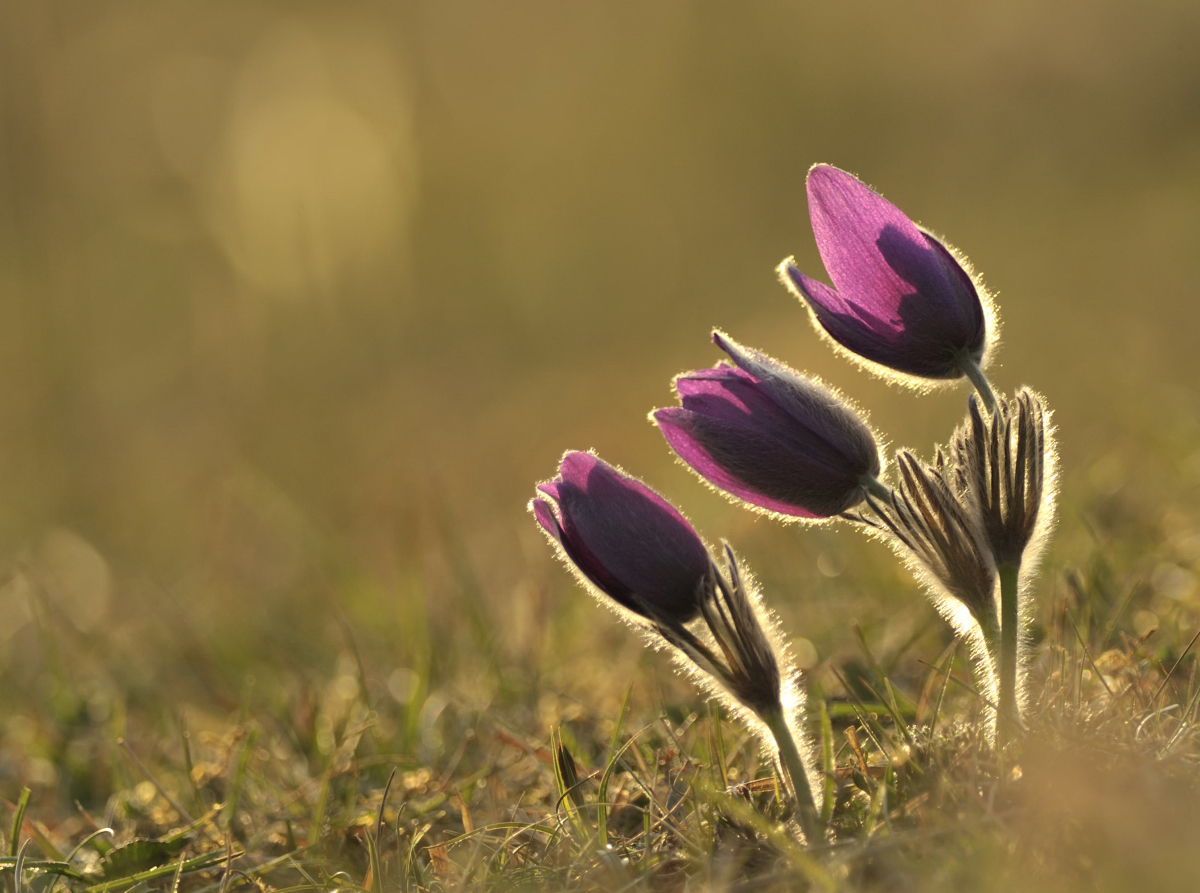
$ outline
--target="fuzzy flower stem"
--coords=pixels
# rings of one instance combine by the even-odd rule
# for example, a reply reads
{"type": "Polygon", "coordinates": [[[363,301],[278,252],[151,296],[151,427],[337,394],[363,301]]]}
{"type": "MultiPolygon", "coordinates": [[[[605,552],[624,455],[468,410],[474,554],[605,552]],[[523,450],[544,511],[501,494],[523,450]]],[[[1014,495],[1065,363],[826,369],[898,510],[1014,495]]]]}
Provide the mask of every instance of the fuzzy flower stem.
{"type": "Polygon", "coordinates": [[[992,387],[978,362],[968,354],[964,353],[959,358],[959,364],[964,373],[974,386],[989,413],[996,412],[996,399],[992,387]]]}
{"type": "Polygon", "coordinates": [[[805,766],[786,718],[781,710],[761,713],[760,717],[767,726],[775,740],[781,763],[790,779],[794,794],[798,820],[809,846],[814,846],[825,839],[819,816],[816,809],[805,766]]]}
{"type": "Polygon", "coordinates": [[[859,483],[867,493],[876,498],[883,501],[885,505],[889,505],[893,502],[894,495],[891,489],[882,483],[872,475],[862,475],[859,479],[859,483]]]}
{"type": "Polygon", "coordinates": [[[1020,725],[1017,697],[1017,661],[1019,616],[1018,603],[1018,587],[1019,565],[1004,564],[999,567],[1001,606],[1001,632],[999,662],[999,715],[997,719],[997,745],[1002,748],[1015,737],[1020,725]]]}

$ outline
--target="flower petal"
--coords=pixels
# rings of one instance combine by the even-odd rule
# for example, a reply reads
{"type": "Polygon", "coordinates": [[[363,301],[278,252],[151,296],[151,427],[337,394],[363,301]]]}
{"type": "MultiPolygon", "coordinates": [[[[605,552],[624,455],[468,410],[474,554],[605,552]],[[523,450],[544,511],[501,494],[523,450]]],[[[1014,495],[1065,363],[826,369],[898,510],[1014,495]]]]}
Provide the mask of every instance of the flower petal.
{"type": "Polygon", "coordinates": [[[860,417],[842,398],[813,379],[802,375],[784,364],[761,352],[744,346],[718,330],[713,333],[714,340],[752,380],[754,389],[786,419],[772,433],[811,459],[839,471],[854,469],[857,475],[878,475],[881,465],[874,435],[860,417]]]}
{"type": "Polygon", "coordinates": [[[575,452],[565,455],[560,467],[559,508],[562,514],[563,546],[573,561],[599,588],[626,607],[643,614],[643,605],[666,617],[685,622],[697,613],[699,588],[709,572],[710,560],[706,549],[692,526],[670,503],[646,485],[614,469],[592,454],[575,452]]]}
{"type": "MultiPolygon", "coordinates": [[[[933,259],[920,230],[903,212],[850,174],[828,165],[817,165],[809,173],[806,183],[813,231],[823,263],[838,292],[864,313],[864,321],[874,319],[873,327],[885,332],[903,324],[898,311],[901,300],[913,292],[918,279],[927,286],[929,261],[933,259]],[[895,263],[882,262],[881,240],[886,240],[887,249],[895,263]]],[[[945,280],[941,270],[935,266],[933,272],[937,280],[945,280]]]]}
{"type": "Polygon", "coordinates": [[[960,321],[964,330],[971,333],[971,343],[973,357],[977,362],[982,359],[987,339],[987,319],[975,283],[959,261],[942,242],[928,233],[923,233],[927,243],[945,270],[948,284],[960,295],[959,307],[963,310],[960,321]]]}
{"type": "Polygon", "coordinates": [[[781,266],[795,290],[803,298],[821,326],[839,343],[853,352],[878,362],[884,362],[875,356],[889,357],[894,352],[897,332],[843,297],[839,292],[803,273],[789,259],[781,266]]]}
{"type": "MultiPolygon", "coordinates": [[[[774,498],[744,479],[743,473],[735,473],[728,469],[728,450],[713,444],[720,438],[704,437],[721,422],[680,408],[663,408],[653,412],[653,418],[667,442],[682,460],[704,479],[716,487],[734,495],[751,504],[773,512],[801,518],[815,518],[823,516],[801,504],[774,498]]],[[[765,454],[779,460],[779,444],[764,437],[753,429],[744,427],[731,432],[735,438],[734,453],[753,462],[754,457],[765,454]]],[[[752,471],[749,477],[758,478],[752,471]]]]}
{"type": "Polygon", "coordinates": [[[540,498],[536,498],[530,501],[529,505],[538,523],[548,535],[561,545],[563,541],[563,532],[559,519],[548,501],[540,498]]]}
{"type": "Polygon", "coordinates": [[[838,343],[862,357],[898,371],[928,378],[961,378],[964,351],[980,363],[987,343],[987,325],[982,303],[970,275],[947,248],[924,231],[895,206],[851,175],[828,165],[817,165],[810,171],[807,181],[810,215],[819,252],[835,289],[806,276],[788,260],[781,266],[794,289],[804,298],[819,325],[838,343]]]}

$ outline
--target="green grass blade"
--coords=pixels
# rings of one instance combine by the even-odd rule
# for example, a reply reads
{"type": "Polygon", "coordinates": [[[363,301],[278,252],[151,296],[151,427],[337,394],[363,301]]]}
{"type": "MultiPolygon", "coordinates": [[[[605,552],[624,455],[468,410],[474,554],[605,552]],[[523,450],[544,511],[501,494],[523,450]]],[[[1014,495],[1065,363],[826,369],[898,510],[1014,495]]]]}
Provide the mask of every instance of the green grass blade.
{"type": "Polygon", "coordinates": [[[632,682],[627,689],[618,716],[610,743],[609,751],[611,755],[603,772],[598,792],[597,811],[597,818],[599,841],[602,849],[608,846],[608,808],[607,793],[608,783],[615,761],[618,744],[628,713],[633,687],[632,682]]]}
{"type": "Polygon", "coordinates": [[[824,781],[820,820],[823,827],[827,827],[833,815],[837,794],[836,769],[832,725],[824,699],[818,700],[821,738],[821,762],[824,781]]]}
{"type": "Polygon", "coordinates": [[[10,842],[10,856],[15,858],[18,853],[21,828],[22,828],[25,814],[31,799],[31,790],[27,787],[22,789],[14,814],[10,842]]]}
{"type": "Polygon", "coordinates": [[[574,760],[562,739],[561,732],[557,727],[552,734],[551,746],[553,757],[552,762],[558,797],[555,806],[561,806],[566,812],[569,820],[581,842],[586,839],[586,831],[579,809],[583,804],[581,791],[579,789],[580,782],[576,774],[574,760]]]}
{"type": "Polygon", "coordinates": [[[131,875],[94,884],[86,888],[86,893],[107,893],[140,883],[171,875],[178,871],[185,873],[203,870],[214,866],[227,859],[231,860],[241,856],[245,853],[241,850],[230,853],[217,851],[198,856],[180,863],[171,863],[131,875]]]}
{"type": "Polygon", "coordinates": [[[240,754],[229,794],[227,810],[226,830],[233,833],[235,829],[237,813],[248,767],[254,752],[259,730],[255,727],[250,730],[244,743],[240,754]]]}
{"type": "MultiPolygon", "coordinates": [[[[54,860],[39,860],[25,858],[22,863],[23,870],[36,870],[69,878],[82,881],[90,881],[94,879],[85,875],[73,866],[66,862],[54,860]]],[[[15,868],[19,857],[0,857],[0,872],[15,868]]]]}
{"type": "Polygon", "coordinates": [[[23,878],[26,860],[25,855],[31,841],[27,839],[21,846],[16,857],[14,868],[14,874],[13,885],[14,893],[23,893],[23,878]]]}

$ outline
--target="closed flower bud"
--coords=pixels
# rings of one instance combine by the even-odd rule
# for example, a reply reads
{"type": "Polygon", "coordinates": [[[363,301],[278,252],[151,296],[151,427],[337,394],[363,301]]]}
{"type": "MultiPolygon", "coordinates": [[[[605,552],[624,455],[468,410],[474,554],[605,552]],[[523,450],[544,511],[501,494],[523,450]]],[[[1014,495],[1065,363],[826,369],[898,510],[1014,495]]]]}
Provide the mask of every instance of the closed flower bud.
{"type": "Polygon", "coordinates": [[[852,407],[834,392],[758,351],[747,349],[718,331],[713,339],[735,362],[677,376],[674,385],[683,407],[663,408],[652,413],[652,418],[678,456],[708,483],[754,506],[781,515],[811,519],[835,516],[861,502],[867,489],[882,489],[877,480],[881,467],[878,445],[871,430],[852,407]]]}
{"type": "Polygon", "coordinates": [[[1006,565],[1028,567],[1036,562],[1037,554],[1053,521],[1056,453],[1048,420],[1049,412],[1040,396],[1027,389],[1022,389],[1012,404],[1000,399],[994,413],[983,413],[974,395],[969,401],[968,417],[955,434],[952,449],[962,480],[960,485],[972,501],[997,566],[1006,565]]]}
{"type": "Polygon", "coordinates": [[[707,550],[693,527],[667,500],[641,482],[626,475],[589,453],[568,451],[562,459],[558,476],[537,488],[545,495],[529,502],[535,518],[581,578],[622,607],[652,621],[673,624],[685,623],[697,616],[712,565],[707,550]]]}
{"type": "Polygon", "coordinates": [[[857,356],[895,371],[924,379],[953,379],[968,375],[977,386],[994,327],[990,309],[964,265],[943,243],[917,226],[903,212],[853,176],[830,165],[815,165],[806,178],[810,217],[819,253],[834,287],[804,275],[789,258],[780,265],[781,279],[805,301],[817,325],[833,340],[857,356]]]}
{"type": "Polygon", "coordinates": [[[935,465],[926,465],[908,451],[900,451],[896,458],[900,486],[886,499],[868,499],[874,516],[854,515],[853,519],[879,531],[927,583],[939,607],[964,634],[970,632],[961,622],[960,605],[975,620],[990,649],[995,643],[1000,628],[995,597],[996,570],[977,518],[954,480],[958,470],[947,465],[940,450],[935,465]]]}
{"type": "Polygon", "coordinates": [[[898,488],[888,499],[867,498],[872,515],[849,515],[885,539],[926,585],[936,607],[970,646],[977,670],[977,678],[983,697],[993,705],[1002,688],[1000,676],[1002,624],[996,597],[997,572],[977,517],[959,486],[960,470],[948,464],[940,449],[934,465],[925,464],[907,451],[900,451],[896,458],[898,488]]]}

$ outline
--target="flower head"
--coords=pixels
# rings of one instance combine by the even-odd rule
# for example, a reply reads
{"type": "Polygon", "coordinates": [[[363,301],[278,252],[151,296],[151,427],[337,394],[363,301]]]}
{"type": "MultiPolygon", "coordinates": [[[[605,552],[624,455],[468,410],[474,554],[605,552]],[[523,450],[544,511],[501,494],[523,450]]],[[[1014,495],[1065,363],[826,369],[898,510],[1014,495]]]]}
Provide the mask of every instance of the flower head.
{"type": "Polygon", "coordinates": [[[926,379],[952,379],[974,374],[983,363],[993,325],[989,325],[990,305],[985,305],[970,274],[944,244],[920,228],[899,209],[850,174],[822,163],[808,173],[807,188],[811,222],[819,252],[834,288],[804,275],[789,258],[780,265],[781,279],[806,302],[816,323],[836,342],[859,357],[902,373],[926,379]]]}
{"type": "Polygon", "coordinates": [[[639,481],[620,472],[592,454],[572,451],[564,454],[557,477],[537,487],[543,495],[530,501],[530,508],[539,524],[582,578],[619,605],[647,619],[674,624],[687,622],[697,616],[710,573],[711,559],[701,539],[689,522],[663,497],[639,481]]]}
{"type": "Polygon", "coordinates": [[[652,413],[652,418],[678,456],[710,484],[762,509],[791,517],[820,518],[835,516],[859,503],[880,472],[881,462],[876,438],[858,414],[838,395],[764,354],[744,347],[718,331],[713,339],[735,362],[677,376],[674,385],[683,407],[662,408],[652,413]]]}
{"type": "MultiPolygon", "coordinates": [[[[589,453],[569,452],[562,459],[558,477],[537,487],[542,494],[528,504],[541,526],[582,579],[601,594],[639,617],[639,628],[655,646],[671,649],[679,666],[710,693],[741,713],[765,742],[779,748],[779,761],[793,784],[797,817],[810,841],[821,838],[821,824],[812,795],[814,771],[797,744],[793,723],[803,709],[803,693],[796,687],[795,672],[777,641],[774,621],[728,545],[724,546],[725,570],[718,569],[693,527],[658,494],[589,453]]],[[[556,752],[560,774],[566,778],[574,769],[568,753],[556,752]]]]}

